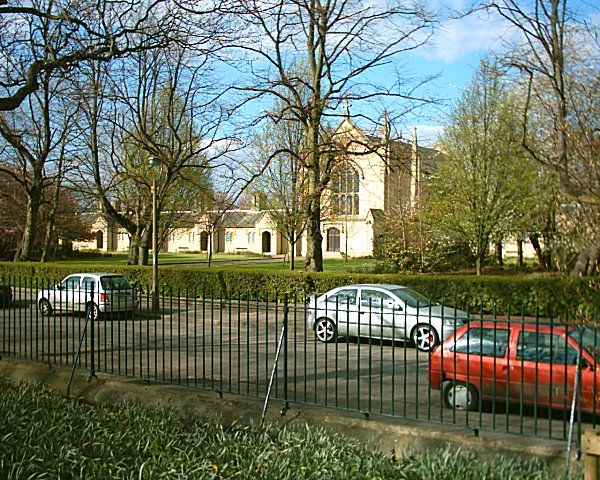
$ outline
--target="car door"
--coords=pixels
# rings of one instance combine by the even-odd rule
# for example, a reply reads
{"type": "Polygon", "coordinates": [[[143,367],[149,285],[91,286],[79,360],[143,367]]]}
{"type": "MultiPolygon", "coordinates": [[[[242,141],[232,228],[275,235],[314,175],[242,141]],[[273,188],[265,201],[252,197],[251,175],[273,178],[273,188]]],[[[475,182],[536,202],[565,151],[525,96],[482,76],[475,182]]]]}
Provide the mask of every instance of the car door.
{"type": "Polygon", "coordinates": [[[490,326],[475,326],[467,329],[450,350],[454,354],[449,357],[443,357],[444,365],[441,365],[441,369],[446,372],[453,372],[452,377],[456,380],[474,385],[482,398],[497,400],[505,399],[507,380],[507,365],[509,346],[509,327],[490,326]]]}
{"type": "Polygon", "coordinates": [[[78,297],[78,301],[81,311],[85,310],[85,306],[90,299],[91,301],[92,289],[94,293],[94,297],[97,297],[98,290],[98,286],[95,278],[91,277],[84,277],[81,283],[80,292],[78,297]]]}
{"type": "Polygon", "coordinates": [[[370,336],[376,338],[403,340],[405,333],[403,311],[398,305],[398,302],[389,294],[378,289],[362,288],[360,292],[360,309],[359,313],[361,321],[361,330],[364,331],[364,336],[370,336]]]}
{"type": "Polygon", "coordinates": [[[564,334],[546,332],[537,330],[519,330],[515,358],[510,362],[509,385],[511,400],[541,406],[552,406],[556,408],[569,408],[572,396],[576,372],[577,350],[564,334]]]}
{"type": "Polygon", "coordinates": [[[55,302],[55,309],[69,312],[78,310],[78,299],[81,276],[77,275],[73,275],[65,278],[61,283],[57,292],[54,293],[58,295],[58,299],[55,302]]]}
{"type": "Polygon", "coordinates": [[[344,288],[336,292],[331,295],[327,296],[325,303],[325,315],[335,319],[339,334],[343,335],[358,336],[358,323],[359,319],[358,306],[358,290],[355,288],[344,288]]]}

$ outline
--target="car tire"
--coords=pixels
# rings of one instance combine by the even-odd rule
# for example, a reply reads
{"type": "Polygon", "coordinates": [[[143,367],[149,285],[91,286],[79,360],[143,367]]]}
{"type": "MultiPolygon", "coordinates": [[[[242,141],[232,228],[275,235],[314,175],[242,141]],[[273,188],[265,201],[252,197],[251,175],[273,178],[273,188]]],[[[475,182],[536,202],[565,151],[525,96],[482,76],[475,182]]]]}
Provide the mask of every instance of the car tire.
{"type": "Polygon", "coordinates": [[[91,319],[95,321],[100,319],[101,315],[98,305],[94,303],[88,303],[86,306],[86,318],[91,319]]]}
{"type": "Polygon", "coordinates": [[[433,348],[439,344],[439,337],[437,331],[430,324],[418,324],[413,329],[411,333],[411,340],[413,345],[419,350],[425,352],[429,352],[433,350],[433,348]]]}
{"type": "Polygon", "coordinates": [[[443,390],[443,400],[446,407],[451,409],[460,410],[466,410],[475,411],[479,409],[479,395],[477,389],[472,384],[456,381],[451,381],[446,384],[443,390]]]}
{"type": "Polygon", "coordinates": [[[53,308],[49,300],[45,298],[43,298],[39,300],[38,305],[39,310],[43,317],[44,316],[51,316],[53,313],[53,308]]]}
{"type": "Polygon", "coordinates": [[[337,327],[333,321],[328,318],[324,317],[319,319],[315,322],[314,329],[316,338],[320,341],[324,343],[329,343],[334,342],[337,338],[337,327]]]}

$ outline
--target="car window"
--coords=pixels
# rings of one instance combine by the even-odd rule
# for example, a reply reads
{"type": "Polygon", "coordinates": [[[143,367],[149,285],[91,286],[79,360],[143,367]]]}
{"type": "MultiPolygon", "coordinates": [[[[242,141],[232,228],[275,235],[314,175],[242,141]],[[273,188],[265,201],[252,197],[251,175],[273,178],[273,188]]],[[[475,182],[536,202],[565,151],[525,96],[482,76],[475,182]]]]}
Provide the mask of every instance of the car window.
{"type": "Polygon", "coordinates": [[[382,308],[391,308],[394,304],[392,297],[380,291],[363,289],[361,292],[361,306],[375,310],[378,310],[382,308]]]}
{"type": "Polygon", "coordinates": [[[577,357],[577,350],[568,344],[567,339],[555,334],[544,333],[533,331],[520,331],[517,348],[517,360],[568,365],[575,365],[577,357]]]}
{"type": "Polygon", "coordinates": [[[338,291],[336,294],[327,297],[327,302],[330,303],[337,304],[339,306],[350,304],[348,305],[356,305],[357,291],[356,289],[346,289],[338,291]]]}
{"type": "Polygon", "coordinates": [[[72,276],[67,278],[63,281],[61,285],[64,290],[74,290],[78,288],[79,286],[80,281],[81,277],[79,276],[72,276]]]}
{"type": "Polygon", "coordinates": [[[123,290],[132,289],[131,285],[128,280],[124,277],[120,276],[104,276],[106,277],[101,277],[100,281],[102,286],[105,291],[114,290],[123,290]]]}
{"type": "Polygon", "coordinates": [[[577,329],[571,330],[568,335],[575,340],[579,344],[589,353],[593,356],[596,362],[600,362],[600,336],[597,331],[586,327],[581,330],[577,329]]]}
{"type": "Polygon", "coordinates": [[[456,342],[454,346],[451,350],[457,353],[465,353],[485,356],[500,357],[504,357],[507,349],[509,334],[508,329],[504,329],[489,327],[491,328],[468,328],[465,332],[456,342]]]}
{"type": "Polygon", "coordinates": [[[427,307],[430,305],[437,305],[426,297],[415,291],[411,289],[407,288],[400,288],[392,290],[394,294],[395,294],[409,306],[415,308],[427,307]]]}
{"type": "Polygon", "coordinates": [[[81,283],[81,289],[87,292],[91,292],[92,290],[92,286],[96,291],[97,289],[95,285],[95,279],[91,277],[85,277],[81,283]]]}

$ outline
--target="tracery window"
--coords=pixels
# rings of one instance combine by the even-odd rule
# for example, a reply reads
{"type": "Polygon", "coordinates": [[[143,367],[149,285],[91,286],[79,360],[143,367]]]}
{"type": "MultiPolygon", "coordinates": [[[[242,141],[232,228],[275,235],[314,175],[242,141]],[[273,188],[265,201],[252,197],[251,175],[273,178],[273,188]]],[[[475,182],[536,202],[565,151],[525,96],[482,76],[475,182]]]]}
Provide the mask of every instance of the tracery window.
{"type": "Polygon", "coordinates": [[[359,212],[359,194],[360,176],[358,170],[351,165],[346,163],[334,172],[332,186],[332,209],[334,214],[339,215],[357,215],[359,212]]]}

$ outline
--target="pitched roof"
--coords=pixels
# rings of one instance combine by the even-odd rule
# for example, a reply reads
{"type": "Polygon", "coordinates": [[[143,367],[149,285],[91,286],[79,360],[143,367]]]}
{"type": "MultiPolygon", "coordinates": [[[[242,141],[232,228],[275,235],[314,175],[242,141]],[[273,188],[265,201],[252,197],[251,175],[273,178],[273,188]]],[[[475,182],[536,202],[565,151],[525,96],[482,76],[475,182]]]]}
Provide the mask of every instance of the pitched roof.
{"type": "Polygon", "coordinates": [[[254,228],[266,212],[229,211],[224,213],[222,223],[224,227],[229,228],[254,228]]]}

